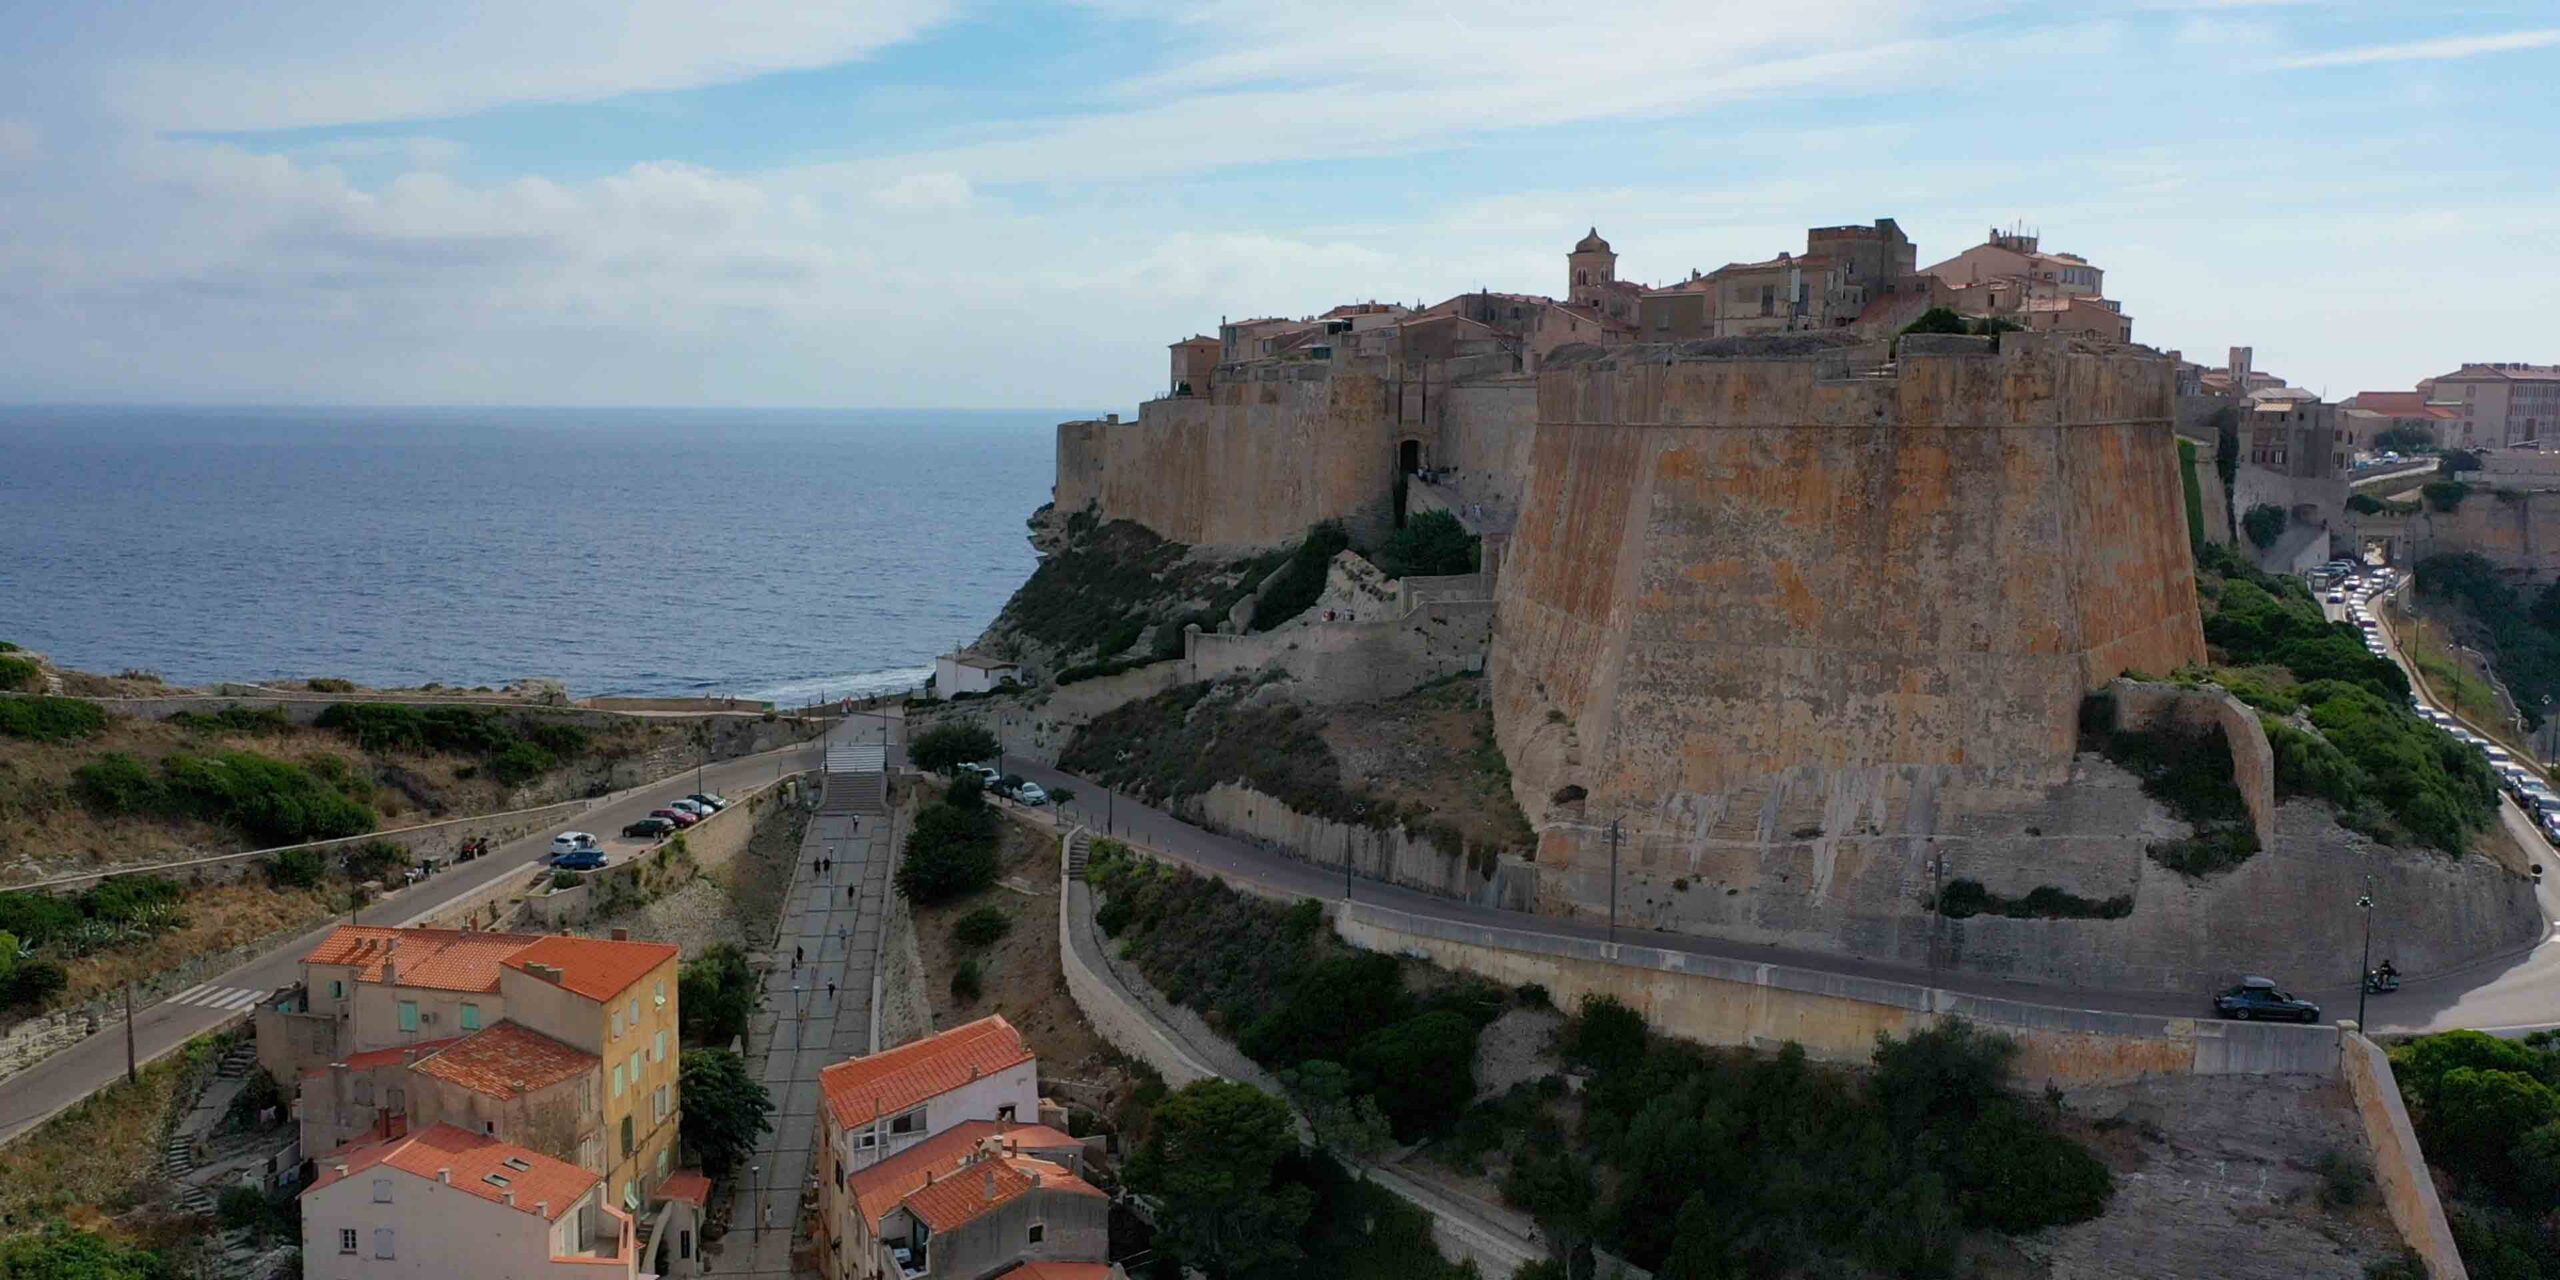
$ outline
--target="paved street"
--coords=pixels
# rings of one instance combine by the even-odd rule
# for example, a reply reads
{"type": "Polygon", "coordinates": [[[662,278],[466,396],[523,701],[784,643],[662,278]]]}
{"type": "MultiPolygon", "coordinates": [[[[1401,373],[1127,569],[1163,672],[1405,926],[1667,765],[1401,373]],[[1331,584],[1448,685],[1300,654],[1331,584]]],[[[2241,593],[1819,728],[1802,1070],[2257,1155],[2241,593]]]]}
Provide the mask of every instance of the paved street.
{"type": "MultiPolygon", "coordinates": [[[[717,1274],[788,1277],[801,1193],[814,1174],[820,1101],[818,1074],[824,1067],[873,1050],[874,990],[893,851],[888,815],[828,812],[842,806],[824,803],[803,836],[748,1046],[749,1064],[772,1094],[772,1126],[732,1188],[730,1230],[717,1246],[717,1274]]],[[[833,743],[881,733],[878,718],[850,718],[827,736],[833,743]]]]}
{"type": "MultiPolygon", "coordinates": [[[[546,853],[556,830],[580,829],[608,835],[673,799],[704,788],[733,798],[788,772],[816,767],[819,756],[815,744],[803,744],[710,765],[698,775],[692,768],[661,781],[612,795],[571,820],[493,849],[491,854],[379,899],[354,917],[359,924],[400,925],[502,878],[522,875],[546,853]]],[[[257,958],[138,1011],[134,1029],[138,1056],[147,1061],[175,1050],[189,1039],[226,1023],[267,992],[299,980],[299,960],[340,918],[280,943],[257,958]]],[[[124,1075],[125,1031],[118,1023],[0,1082],[0,1142],[124,1075]]]]}

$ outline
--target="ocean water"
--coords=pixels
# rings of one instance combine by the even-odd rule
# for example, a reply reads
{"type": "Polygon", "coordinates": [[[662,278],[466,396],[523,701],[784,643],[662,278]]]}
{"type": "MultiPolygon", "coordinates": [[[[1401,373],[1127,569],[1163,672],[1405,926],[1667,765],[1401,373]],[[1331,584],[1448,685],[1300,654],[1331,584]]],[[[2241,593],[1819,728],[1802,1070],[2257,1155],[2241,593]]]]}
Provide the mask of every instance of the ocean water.
{"type": "Polygon", "coordinates": [[[0,636],[84,670],[149,669],[179,683],[334,675],[370,684],[498,684],[521,676],[565,678],[575,696],[721,694],[793,702],[919,683],[935,656],[978,634],[1034,565],[1023,521],[1048,498],[1057,412],[398,409],[328,410],[0,408],[0,636]]]}

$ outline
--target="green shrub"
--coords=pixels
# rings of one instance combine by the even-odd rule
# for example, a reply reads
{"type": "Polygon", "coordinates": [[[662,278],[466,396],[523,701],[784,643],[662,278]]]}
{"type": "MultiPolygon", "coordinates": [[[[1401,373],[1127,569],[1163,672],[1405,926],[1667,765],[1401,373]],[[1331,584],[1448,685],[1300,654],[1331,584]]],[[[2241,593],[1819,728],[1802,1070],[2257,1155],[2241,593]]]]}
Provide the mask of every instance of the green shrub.
{"type": "Polygon", "coordinates": [[[1256,604],[1251,630],[1265,632],[1297,616],[1313,605],[1322,595],[1333,558],[1350,546],[1349,537],[1338,521],[1326,521],[1312,528],[1256,604]]]}
{"type": "Polygon", "coordinates": [[[269,736],[289,731],[294,726],[282,708],[255,708],[233,705],[213,713],[181,712],[168,717],[167,723],[193,731],[249,734],[269,736]]]}
{"type": "Polygon", "coordinates": [[[997,875],[999,830],[996,816],[982,805],[962,807],[946,801],[927,806],[917,816],[894,880],[900,893],[917,905],[928,906],[962,897],[993,885],[997,875]]]}
{"type": "Polygon", "coordinates": [[[390,703],[334,703],[322,710],[314,722],[315,727],[341,732],[362,748],[373,751],[422,750],[427,746],[425,716],[415,707],[390,703]]]}
{"type": "Polygon", "coordinates": [[[584,729],[573,724],[549,720],[527,720],[520,723],[525,740],[560,759],[573,759],[586,754],[592,744],[591,735],[584,729]]]}
{"type": "Polygon", "coordinates": [[[168,801],[158,779],[136,756],[114,751],[74,768],[73,791],[91,810],[107,815],[137,815],[160,811],[168,801]]]}
{"type": "Polygon", "coordinates": [[[1412,517],[1380,546],[1376,562],[1381,571],[1391,578],[1469,574],[1477,571],[1480,554],[1480,539],[1466,531],[1461,522],[1451,512],[1434,510],[1412,517]]]}
{"type": "Polygon", "coordinates": [[[2439,513],[2449,513],[2457,509],[2470,490],[2470,485],[2458,480],[2442,479],[2428,482],[2420,487],[2421,496],[2428,506],[2439,513]]]}
{"type": "Polygon", "coordinates": [[[2160,725],[2138,733],[2118,729],[2114,697],[2101,691],[2084,698],[2080,728],[2082,749],[2096,751],[2141,779],[2142,790],[2193,828],[2192,836],[2151,846],[2150,855],[2165,866],[2191,876],[2210,874],[2239,864],[2257,851],[2258,841],[2243,798],[2233,780],[2234,764],[2228,740],[2219,729],[2195,730],[2175,725],[2160,725]]]}
{"type": "Polygon", "coordinates": [[[305,681],[306,687],[314,692],[345,693],[357,692],[358,687],[353,681],[340,678],[310,678],[305,681]]]}
{"type": "Polygon", "coordinates": [[[2381,513],[2387,509],[2385,503],[2364,492],[2355,492],[2348,497],[2345,504],[2347,510],[2354,513],[2368,515],[2381,513]]]}
{"type": "Polygon", "coordinates": [[[50,1004],[68,985],[68,972],[60,963],[40,958],[27,958],[17,963],[5,991],[0,991],[9,1007],[38,1011],[50,1004]]]}
{"type": "Polygon", "coordinates": [[[339,864],[350,880],[358,882],[381,880],[409,866],[413,857],[405,847],[388,840],[376,839],[354,843],[339,852],[339,864]]]}
{"type": "Polygon", "coordinates": [[[70,742],[93,736],[105,727],[107,716],[96,704],[77,699],[38,696],[0,698],[0,735],[45,742],[70,742]]]}
{"type": "Polygon", "coordinates": [[[1363,1091],[1373,1095],[1399,1138],[1414,1140],[1445,1132],[1455,1125],[1472,1100],[1475,1090],[1474,1064],[1479,1027],[1455,1010],[1432,1010],[1363,1035],[1353,1047],[1348,1062],[1363,1091]]]}
{"type": "Polygon", "coordinates": [[[585,883],[584,875],[576,871],[568,870],[559,870],[554,872],[550,880],[550,888],[554,890],[566,890],[575,888],[585,883]]]}
{"type": "Polygon", "coordinates": [[[679,1012],[681,1037],[687,1045],[727,1046],[745,1036],[758,994],[756,979],[742,951],[734,944],[718,943],[707,947],[699,957],[681,964],[679,974],[679,1012]]]}
{"type": "Polygon", "coordinates": [[[975,909],[960,917],[953,925],[953,938],[963,946],[982,947],[990,945],[999,940],[1009,932],[1013,921],[1000,907],[987,906],[975,909]]]}
{"type": "Polygon", "coordinates": [[[2242,517],[2242,528],[2251,543],[2262,549],[2271,548],[2287,527],[2290,517],[2284,508],[2266,504],[2259,504],[2249,509],[2242,517]]]}
{"type": "Polygon", "coordinates": [[[490,759],[490,770],[499,781],[510,786],[520,785],[539,777],[557,767],[559,762],[552,752],[530,741],[517,741],[490,759]]]}
{"type": "Polygon", "coordinates": [[[1937,897],[1936,910],[1952,919],[1987,914],[2026,919],[2120,919],[2129,915],[2134,904],[2131,895],[2118,895],[2102,900],[2084,898],[2052,886],[2040,886],[2020,898],[2009,898],[1991,892],[1977,880],[1963,877],[1949,882],[1937,897]]]}
{"type": "Polygon", "coordinates": [[[253,838],[274,844],[287,844],[356,835],[373,829],[375,814],[305,767],[248,752],[226,752],[208,756],[173,755],[162,761],[163,784],[171,807],[192,816],[236,826],[253,838]]]}
{"type": "Polygon", "coordinates": [[[951,721],[932,726],[917,734],[909,743],[908,754],[916,768],[951,775],[960,765],[992,760],[1000,751],[1000,745],[992,732],[974,723],[951,721]]]}
{"type": "Polygon", "coordinates": [[[309,849],[289,849],[281,852],[268,859],[267,872],[271,884],[280,888],[313,888],[321,884],[327,869],[327,860],[320,851],[309,849]]]}
{"type": "Polygon", "coordinates": [[[964,1003],[973,1002],[981,996],[983,987],[983,977],[979,962],[976,957],[966,957],[955,967],[949,983],[949,989],[954,998],[964,1003]]]}
{"type": "Polygon", "coordinates": [[[42,669],[39,664],[29,659],[0,655],[0,691],[37,691],[43,687],[42,669]]]}

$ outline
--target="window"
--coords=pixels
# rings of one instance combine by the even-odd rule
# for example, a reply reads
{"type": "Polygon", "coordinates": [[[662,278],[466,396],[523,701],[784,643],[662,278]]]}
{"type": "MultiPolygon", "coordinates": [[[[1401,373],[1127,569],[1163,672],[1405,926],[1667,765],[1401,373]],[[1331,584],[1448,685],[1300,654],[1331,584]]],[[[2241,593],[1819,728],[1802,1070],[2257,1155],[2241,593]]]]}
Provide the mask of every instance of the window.
{"type": "Polygon", "coordinates": [[[623,1023],[621,1011],[615,1010],[610,1013],[610,1037],[618,1039],[623,1032],[623,1023]]]}
{"type": "Polygon", "coordinates": [[[378,1259],[391,1259],[395,1258],[394,1245],[394,1231],[389,1228],[378,1228],[373,1231],[374,1247],[374,1257],[378,1259]]]}
{"type": "Polygon", "coordinates": [[[643,1052],[636,1048],[630,1056],[629,1063],[631,1079],[636,1086],[642,1077],[642,1062],[643,1052]]]}
{"type": "Polygon", "coordinates": [[[667,1002],[666,983],[662,980],[655,984],[654,1001],[655,1006],[663,1008],[667,1002]]]}
{"type": "Polygon", "coordinates": [[[475,1031],[481,1028],[481,1019],[479,1007],[471,1003],[463,1003],[460,1012],[460,1024],[463,1030],[475,1031]]]}
{"type": "Polygon", "coordinates": [[[621,1064],[617,1063],[614,1068],[612,1080],[612,1096],[618,1098],[622,1096],[626,1087],[626,1076],[625,1067],[621,1064]]]}
{"type": "Polygon", "coordinates": [[[671,1087],[661,1083],[655,1090],[654,1099],[654,1120],[663,1121],[671,1111],[671,1087]]]}
{"type": "Polygon", "coordinates": [[[357,1229],[343,1227],[339,1232],[339,1253],[352,1256],[358,1252],[359,1242],[357,1229]]]}
{"type": "Polygon", "coordinates": [[[668,1174],[670,1169],[670,1149],[662,1147],[657,1155],[656,1168],[657,1173],[661,1178],[668,1174]]]}
{"type": "Polygon", "coordinates": [[[629,1003],[625,1018],[626,1022],[636,1029],[639,1022],[639,1012],[638,1001],[635,996],[629,1003]]]}
{"type": "Polygon", "coordinates": [[[1045,1231],[1045,1224],[1036,1222],[1029,1225],[1027,1231],[1027,1243],[1031,1245],[1038,1245],[1043,1242],[1045,1231]]]}
{"type": "Polygon", "coordinates": [[[878,1136],[874,1130],[866,1129],[856,1134],[855,1144],[857,1149],[871,1149],[876,1145],[878,1136]]]}
{"type": "Polygon", "coordinates": [[[372,1183],[372,1202],[377,1203],[392,1203],[392,1182],[388,1179],[374,1179],[372,1183]]]}
{"type": "Polygon", "coordinates": [[[343,999],[345,995],[345,984],[343,980],[332,979],[329,984],[329,994],[332,999],[343,999]]]}
{"type": "Polygon", "coordinates": [[[667,1033],[663,1029],[655,1032],[651,1058],[652,1063],[664,1062],[666,1057],[665,1050],[667,1033]]]}
{"type": "Polygon", "coordinates": [[[624,1158],[631,1156],[636,1150],[636,1126],[635,1117],[626,1114],[621,1120],[621,1153],[624,1158]]]}
{"type": "Polygon", "coordinates": [[[640,1207],[640,1199],[636,1179],[627,1181],[623,1197],[623,1202],[626,1210],[635,1211],[640,1207]]]}
{"type": "Polygon", "coordinates": [[[895,1134],[905,1134],[921,1131],[923,1119],[922,1110],[917,1110],[895,1117],[890,1123],[890,1133],[895,1134]]]}
{"type": "Polygon", "coordinates": [[[373,1100],[372,1082],[370,1077],[358,1077],[354,1083],[354,1098],[357,1105],[370,1106],[373,1100]]]}
{"type": "Polygon", "coordinates": [[[404,1032],[416,1032],[420,1025],[418,1004],[414,1001],[404,1000],[398,1003],[398,1021],[399,1029],[404,1032]]]}

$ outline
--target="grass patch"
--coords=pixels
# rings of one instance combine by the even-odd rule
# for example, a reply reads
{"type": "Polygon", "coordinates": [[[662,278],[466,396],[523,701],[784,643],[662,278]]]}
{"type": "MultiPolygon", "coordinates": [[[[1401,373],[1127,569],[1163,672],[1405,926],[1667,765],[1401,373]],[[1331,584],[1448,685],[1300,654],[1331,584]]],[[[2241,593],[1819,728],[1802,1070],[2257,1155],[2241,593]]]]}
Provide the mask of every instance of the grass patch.
{"type": "Polygon", "coordinates": [[[160,1168],[162,1129],[186,1071],[209,1064],[224,1042],[207,1036],[143,1070],[137,1082],[118,1080],[0,1149],[0,1224],[27,1224],[73,1211],[127,1212],[142,1203],[160,1168]]]}
{"type": "Polygon", "coordinates": [[[0,735],[42,742],[59,743],[77,741],[97,734],[107,723],[107,714],[94,704],[77,699],[46,697],[0,697],[0,735]]]}
{"type": "Polygon", "coordinates": [[[2190,730],[2176,726],[2161,726],[2135,733],[2118,727],[2114,697],[2101,691],[2084,698],[2080,722],[2080,750],[2097,752],[2139,778],[2144,791],[2193,828],[2193,834],[2180,840],[2155,843],[2148,851],[2155,860],[2188,876],[2202,876],[2237,866],[2260,848],[2243,797],[2233,781],[2233,761],[2229,744],[2220,729],[2190,730]]]}

